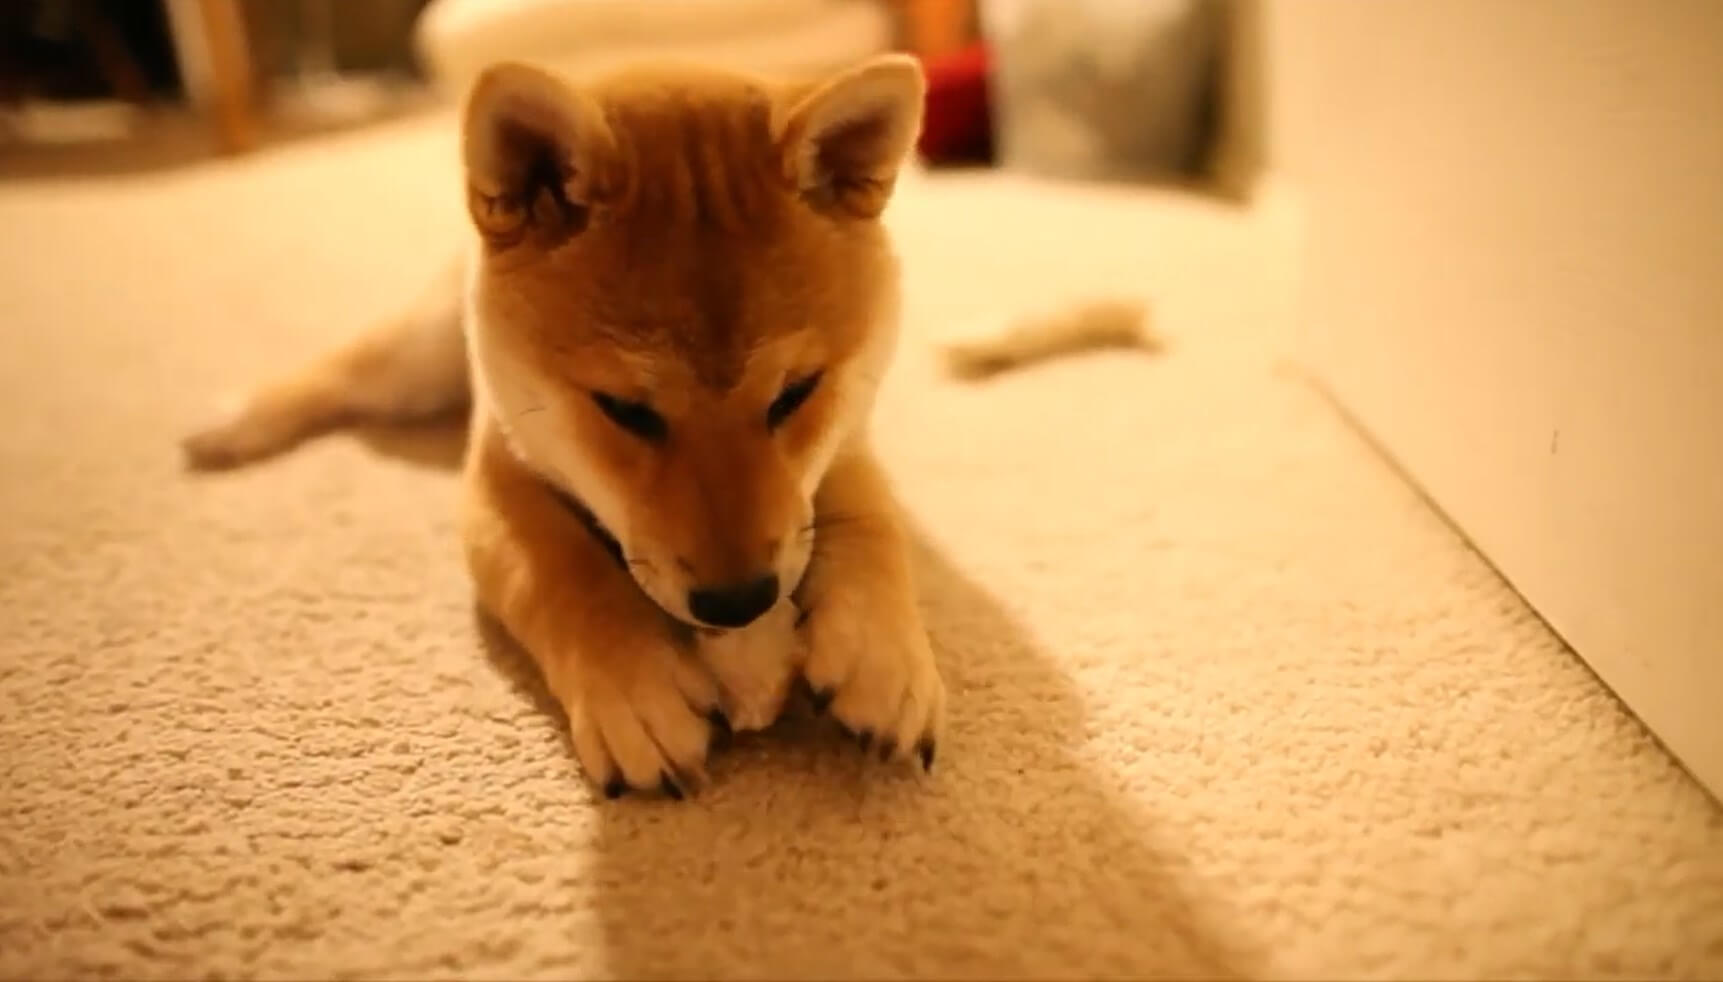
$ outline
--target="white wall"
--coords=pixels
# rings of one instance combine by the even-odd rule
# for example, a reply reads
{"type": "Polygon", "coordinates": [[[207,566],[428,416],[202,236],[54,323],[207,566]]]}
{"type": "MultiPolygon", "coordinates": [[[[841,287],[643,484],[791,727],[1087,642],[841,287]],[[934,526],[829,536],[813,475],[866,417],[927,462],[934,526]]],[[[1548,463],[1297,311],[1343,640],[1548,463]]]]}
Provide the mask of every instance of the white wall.
{"type": "Polygon", "coordinates": [[[1715,793],[1723,793],[1723,2],[1714,0],[1266,0],[1257,12],[1267,63],[1265,139],[1270,166],[1298,190],[1309,226],[1302,329],[1305,358],[1330,390],[1547,620],[1715,793]]]}

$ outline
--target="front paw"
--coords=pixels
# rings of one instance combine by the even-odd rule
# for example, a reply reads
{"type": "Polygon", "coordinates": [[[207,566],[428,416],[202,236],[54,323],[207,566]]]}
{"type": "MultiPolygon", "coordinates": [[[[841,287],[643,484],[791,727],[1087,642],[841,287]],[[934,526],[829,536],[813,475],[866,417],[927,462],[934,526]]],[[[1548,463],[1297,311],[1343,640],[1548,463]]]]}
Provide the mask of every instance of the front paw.
{"type": "Polygon", "coordinates": [[[601,656],[578,658],[555,692],[568,714],[572,744],[583,768],[608,797],[615,798],[631,790],[681,798],[705,783],[705,764],[714,736],[728,730],[714,679],[698,661],[669,642],[656,640],[605,650],[601,656]]]}
{"type": "Polygon", "coordinates": [[[824,597],[810,609],[803,627],[808,656],[804,672],[816,710],[828,710],[864,747],[886,760],[917,760],[930,771],[944,730],[945,690],[929,639],[911,604],[873,603],[867,595],[839,590],[824,597]]]}

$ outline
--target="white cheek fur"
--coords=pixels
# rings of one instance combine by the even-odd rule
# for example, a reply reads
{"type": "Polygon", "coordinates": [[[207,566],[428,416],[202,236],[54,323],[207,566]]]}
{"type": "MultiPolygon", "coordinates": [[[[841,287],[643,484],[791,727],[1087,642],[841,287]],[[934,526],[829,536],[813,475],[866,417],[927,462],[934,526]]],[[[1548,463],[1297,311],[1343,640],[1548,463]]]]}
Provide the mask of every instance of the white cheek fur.
{"type": "Polygon", "coordinates": [[[565,430],[561,413],[548,391],[553,386],[541,379],[530,365],[510,356],[493,342],[479,308],[481,284],[474,273],[467,290],[466,333],[475,396],[499,426],[513,451],[528,467],[554,481],[578,498],[602,525],[623,542],[628,542],[627,510],[621,490],[610,485],[577,440],[565,430]]]}
{"type": "Polygon", "coordinates": [[[899,327],[894,310],[882,318],[857,354],[837,394],[838,402],[833,421],[810,454],[810,465],[802,476],[801,491],[805,499],[811,499],[833,461],[851,437],[865,430],[866,423],[886,371],[895,352],[899,327]]]}

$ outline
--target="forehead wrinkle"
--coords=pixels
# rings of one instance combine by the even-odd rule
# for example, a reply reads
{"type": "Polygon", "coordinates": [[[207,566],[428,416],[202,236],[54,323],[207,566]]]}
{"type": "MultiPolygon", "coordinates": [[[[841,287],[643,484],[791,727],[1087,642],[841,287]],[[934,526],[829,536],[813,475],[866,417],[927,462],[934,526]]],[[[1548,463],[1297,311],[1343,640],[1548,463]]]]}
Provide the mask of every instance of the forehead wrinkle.
{"type": "Polygon", "coordinates": [[[747,352],[746,369],[751,375],[763,363],[778,363],[771,366],[773,372],[785,371],[792,372],[803,370],[811,366],[801,364],[813,340],[818,336],[811,328],[800,328],[791,332],[773,337],[761,337],[756,339],[747,352]]]}
{"type": "Polygon", "coordinates": [[[758,235],[761,223],[770,219],[781,193],[776,144],[771,135],[769,106],[761,93],[751,92],[739,99],[717,100],[686,92],[671,92],[646,101],[611,106],[611,120],[623,146],[631,177],[626,194],[617,202],[618,210],[639,220],[628,223],[650,234],[666,227],[689,231],[705,227],[730,236],[758,235]]]}
{"type": "Polygon", "coordinates": [[[626,386],[650,395],[687,387],[691,383],[722,392],[734,388],[741,373],[742,358],[722,358],[723,364],[714,365],[711,351],[674,332],[656,332],[656,337],[645,337],[638,331],[612,325],[598,330],[603,340],[594,340],[578,349],[564,349],[570,364],[587,363],[590,373],[612,376],[607,384],[626,386]]]}
{"type": "Polygon", "coordinates": [[[804,265],[799,254],[784,258],[785,238],[801,227],[793,191],[784,181],[778,144],[772,132],[770,96],[760,89],[728,89],[716,95],[682,88],[616,92],[605,107],[628,175],[584,239],[577,239],[568,258],[585,293],[582,301],[592,333],[617,350],[635,355],[628,373],[664,386],[679,381],[724,394],[748,380],[764,342],[806,314],[814,295],[782,271],[804,265]]]}

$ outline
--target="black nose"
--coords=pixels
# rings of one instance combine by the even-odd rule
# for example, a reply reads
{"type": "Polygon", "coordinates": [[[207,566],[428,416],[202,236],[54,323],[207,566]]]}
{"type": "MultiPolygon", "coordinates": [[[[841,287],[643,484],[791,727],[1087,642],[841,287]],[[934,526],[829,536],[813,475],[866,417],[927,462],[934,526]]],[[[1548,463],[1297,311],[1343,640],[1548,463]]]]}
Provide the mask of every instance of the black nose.
{"type": "Polygon", "coordinates": [[[688,595],[689,609],[694,618],[710,626],[726,628],[740,628],[754,621],[773,607],[779,596],[779,581],[775,574],[750,581],[714,587],[692,589],[688,595]]]}

